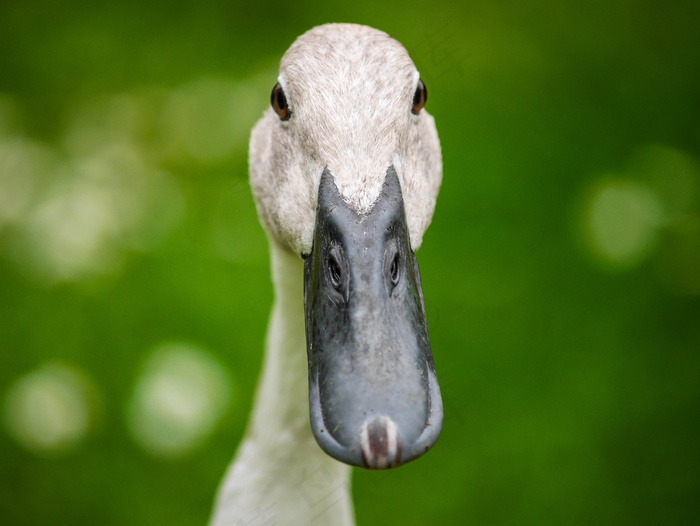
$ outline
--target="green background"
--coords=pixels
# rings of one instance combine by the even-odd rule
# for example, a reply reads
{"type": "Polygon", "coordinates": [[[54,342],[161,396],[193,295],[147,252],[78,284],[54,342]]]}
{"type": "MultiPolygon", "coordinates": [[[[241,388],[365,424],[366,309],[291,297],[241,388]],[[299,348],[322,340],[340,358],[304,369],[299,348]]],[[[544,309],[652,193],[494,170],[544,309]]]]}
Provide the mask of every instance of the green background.
{"type": "Polygon", "coordinates": [[[435,116],[443,147],[444,179],[435,216],[419,254],[434,355],[445,404],[444,432],[434,449],[420,460],[388,473],[354,472],[353,489],[358,524],[516,525],[521,524],[700,524],[700,9],[700,2],[673,0],[411,2],[231,1],[0,2],[0,525],[204,525],[217,486],[243,432],[261,362],[263,342],[271,299],[265,234],[259,226],[247,182],[247,133],[268,103],[278,60],[296,36],[317,24],[334,21],[360,22],[386,31],[407,46],[430,92],[427,109],[435,116]],[[166,368],[203,400],[187,414],[170,416],[140,396],[153,372],[166,368]],[[138,429],[143,420],[164,420],[151,440],[138,429]]]}

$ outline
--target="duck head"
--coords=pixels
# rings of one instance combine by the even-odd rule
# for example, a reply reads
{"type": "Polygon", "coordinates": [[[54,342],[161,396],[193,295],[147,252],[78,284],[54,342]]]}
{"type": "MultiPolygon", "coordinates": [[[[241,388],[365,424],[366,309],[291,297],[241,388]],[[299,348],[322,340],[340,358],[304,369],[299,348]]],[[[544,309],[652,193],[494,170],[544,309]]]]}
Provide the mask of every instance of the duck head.
{"type": "Polygon", "coordinates": [[[333,457],[351,465],[373,469],[396,467],[420,456],[436,442],[442,423],[442,403],[431,352],[418,266],[414,254],[432,217],[442,172],[439,142],[432,117],[423,108],[428,92],[404,47],[385,33],[363,26],[333,23],[315,28],[298,38],[282,58],[278,82],[272,91],[271,106],[253,130],[250,149],[251,183],[259,213],[271,238],[304,259],[304,302],[309,372],[309,397],[311,428],[320,447],[333,457]]]}

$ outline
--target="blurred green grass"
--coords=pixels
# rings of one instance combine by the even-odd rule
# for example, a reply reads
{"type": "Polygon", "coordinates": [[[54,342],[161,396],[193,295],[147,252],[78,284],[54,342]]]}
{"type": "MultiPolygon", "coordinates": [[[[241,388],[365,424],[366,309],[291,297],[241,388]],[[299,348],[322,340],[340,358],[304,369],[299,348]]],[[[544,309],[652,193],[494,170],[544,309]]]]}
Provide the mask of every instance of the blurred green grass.
{"type": "Polygon", "coordinates": [[[434,220],[419,255],[436,365],[445,399],[445,425],[439,443],[425,458],[390,473],[356,472],[353,483],[358,524],[697,524],[700,487],[700,118],[700,4],[689,2],[447,2],[359,2],[337,5],[309,0],[296,3],[258,2],[3,2],[0,7],[0,389],[4,424],[0,431],[0,523],[16,525],[71,524],[203,524],[208,516],[214,492],[243,432],[257,378],[271,296],[265,239],[247,185],[247,131],[268,103],[277,61],[298,33],[330,20],[364,23],[388,32],[407,47],[427,84],[443,147],[444,181],[434,220]],[[170,342],[187,347],[192,364],[214,363],[226,376],[232,402],[216,414],[216,426],[173,453],[150,446],[134,431],[129,412],[153,351],[170,342]],[[66,418],[27,424],[23,403],[66,418]],[[18,420],[41,434],[32,441],[18,431],[18,420]]]}

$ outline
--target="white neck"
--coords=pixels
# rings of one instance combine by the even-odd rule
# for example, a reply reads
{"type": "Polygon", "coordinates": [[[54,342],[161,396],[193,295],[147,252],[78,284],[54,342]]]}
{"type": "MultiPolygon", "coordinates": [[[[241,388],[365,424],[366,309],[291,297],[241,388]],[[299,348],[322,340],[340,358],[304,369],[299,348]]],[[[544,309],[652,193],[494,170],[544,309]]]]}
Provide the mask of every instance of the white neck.
{"type": "Polygon", "coordinates": [[[257,390],[254,409],[244,440],[228,470],[217,499],[211,526],[226,526],[275,524],[279,526],[292,525],[307,525],[351,526],[354,522],[350,498],[350,468],[326,455],[315,442],[309,424],[307,364],[304,325],[303,286],[303,260],[281,248],[273,240],[270,244],[271,262],[275,298],[267,334],[266,351],[261,379],[257,390]]]}

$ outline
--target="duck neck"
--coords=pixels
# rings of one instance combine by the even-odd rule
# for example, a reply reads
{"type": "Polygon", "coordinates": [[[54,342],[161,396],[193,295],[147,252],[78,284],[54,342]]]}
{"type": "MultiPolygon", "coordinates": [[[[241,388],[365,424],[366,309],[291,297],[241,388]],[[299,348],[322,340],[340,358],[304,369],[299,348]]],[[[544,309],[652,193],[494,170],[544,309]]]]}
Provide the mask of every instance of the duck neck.
{"type": "Polygon", "coordinates": [[[285,250],[273,241],[270,246],[271,270],[275,296],[266,339],[266,350],[261,379],[256,396],[254,412],[251,423],[251,432],[269,435],[272,430],[280,435],[292,434],[296,439],[306,439],[311,437],[310,431],[308,401],[308,368],[305,333],[303,286],[303,259],[285,250]]]}

